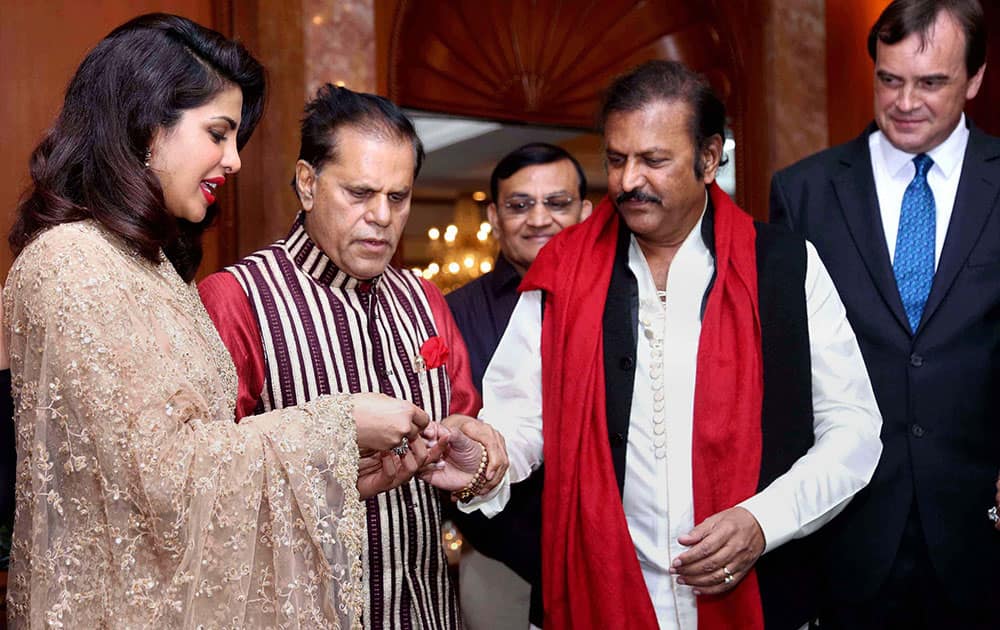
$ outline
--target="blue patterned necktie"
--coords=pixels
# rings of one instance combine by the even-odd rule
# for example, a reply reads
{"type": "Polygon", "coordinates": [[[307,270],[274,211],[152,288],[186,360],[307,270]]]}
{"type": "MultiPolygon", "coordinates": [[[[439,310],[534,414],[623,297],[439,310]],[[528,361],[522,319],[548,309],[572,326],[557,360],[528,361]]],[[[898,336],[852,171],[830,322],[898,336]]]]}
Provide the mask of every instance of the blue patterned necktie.
{"type": "Polygon", "coordinates": [[[917,330],[930,289],[934,273],[935,257],[936,214],[934,197],[927,181],[927,173],[933,164],[933,160],[925,154],[920,154],[913,159],[916,169],[916,174],[906,189],[903,197],[893,267],[898,289],[912,332],[917,330]]]}

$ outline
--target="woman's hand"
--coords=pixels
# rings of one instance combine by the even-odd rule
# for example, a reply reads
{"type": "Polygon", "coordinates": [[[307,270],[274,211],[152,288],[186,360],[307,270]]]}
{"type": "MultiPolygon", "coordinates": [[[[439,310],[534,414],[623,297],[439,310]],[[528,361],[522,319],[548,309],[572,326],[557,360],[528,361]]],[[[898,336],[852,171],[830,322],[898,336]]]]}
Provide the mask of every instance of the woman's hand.
{"type": "Polygon", "coordinates": [[[430,450],[423,440],[418,438],[411,442],[402,456],[391,451],[378,452],[372,451],[363,451],[359,459],[357,486],[362,498],[367,498],[399,486],[407,482],[424,467],[430,454],[430,450]]]}
{"type": "Polygon", "coordinates": [[[414,462],[404,462],[408,458],[413,459],[413,455],[409,453],[402,458],[391,453],[374,453],[360,458],[359,464],[357,488],[363,500],[385,491],[390,490],[408,481],[417,469],[414,462]]]}
{"type": "Polygon", "coordinates": [[[407,482],[415,475],[434,466],[442,458],[448,447],[449,441],[449,432],[440,423],[431,422],[424,429],[419,437],[409,441],[407,449],[400,455],[392,450],[380,452],[369,450],[361,450],[358,469],[358,488],[363,499],[399,486],[407,482]]]}
{"type": "Polygon", "coordinates": [[[417,441],[419,434],[428,424],[429,418],[426,412],[407,401],[394,398],[378,393],[352,394],[353,415],[357,428],[357,442],[360,451],[387,451],[401,444],[404,437],[412,444],[417,441]]]}

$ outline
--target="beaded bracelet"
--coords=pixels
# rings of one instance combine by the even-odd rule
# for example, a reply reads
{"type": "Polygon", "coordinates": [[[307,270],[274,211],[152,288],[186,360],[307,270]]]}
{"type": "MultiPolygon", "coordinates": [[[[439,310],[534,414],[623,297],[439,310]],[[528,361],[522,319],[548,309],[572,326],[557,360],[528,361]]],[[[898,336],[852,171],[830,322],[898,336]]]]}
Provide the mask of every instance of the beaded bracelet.
{"type": "Polygon", "coordinates": [[[461,502],[467,502],[476,496],[485,484],[486,480],[485,474],[488,464],[488,453],[485,445],[480,443],[482,450],[482,454],[479,466],[477,471],[468,485],[464,488],[451,494],[454,498],[461,502]]]}

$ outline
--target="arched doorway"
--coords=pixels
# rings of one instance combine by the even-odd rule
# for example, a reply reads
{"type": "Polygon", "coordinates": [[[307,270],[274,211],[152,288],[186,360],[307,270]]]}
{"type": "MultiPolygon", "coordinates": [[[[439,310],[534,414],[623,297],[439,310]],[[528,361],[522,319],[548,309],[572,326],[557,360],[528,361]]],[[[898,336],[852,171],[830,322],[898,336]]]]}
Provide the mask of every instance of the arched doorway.
{"type": "MultiPolygon", "coordinates": [[[[743,165],[743,121],[747,109],[740,84],[747,57],[730,45],[729,24],[741,22],[737,16],[718,11],[713,0],[698,3],[679,0],[624,2],[571,2],[564,0],[484,0],[477,2],[430,3],[407,0],[384,0],[376,5],[379,90],[404,107],[484,119],[591,129],[603,89],[613,77],[650,58],[678,60],[707,75],[727,106],[736,143],[736,162],[743,165]]],[[[741,168],[736,169],[737,198],[746,203],[748,196],[741,168]]]]}

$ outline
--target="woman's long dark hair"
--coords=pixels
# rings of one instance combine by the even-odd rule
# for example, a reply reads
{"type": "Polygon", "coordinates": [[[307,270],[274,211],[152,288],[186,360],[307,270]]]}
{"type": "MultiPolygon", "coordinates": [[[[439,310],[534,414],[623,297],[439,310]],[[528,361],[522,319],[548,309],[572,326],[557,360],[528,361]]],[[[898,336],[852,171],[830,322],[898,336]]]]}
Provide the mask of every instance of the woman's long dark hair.
{"type": "Polygon", "coordinates": [[[166,208],[157,176],[144,166],[145,154],[157,129],[170,130],[185,110],[201,106],[232,85],[241,88],[243,99],[240,128],[237,132],[237,146],[242,149],[262,114],[265,96],[264,69],[242,45],[185,18],[166,14],[142,15],[115,29],[88,54],[70,82],[60,116],[31,155],[30,168],[32,184],[20,201],[9,241],[15,255],[44,228],[89,217],[120,237],[144,257],[156,263],[161,247],[185,281],[192,279],[202,256],[201,235],[217,213],[214,205],[198,224],[175,218],[166,208]]]}

